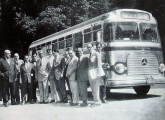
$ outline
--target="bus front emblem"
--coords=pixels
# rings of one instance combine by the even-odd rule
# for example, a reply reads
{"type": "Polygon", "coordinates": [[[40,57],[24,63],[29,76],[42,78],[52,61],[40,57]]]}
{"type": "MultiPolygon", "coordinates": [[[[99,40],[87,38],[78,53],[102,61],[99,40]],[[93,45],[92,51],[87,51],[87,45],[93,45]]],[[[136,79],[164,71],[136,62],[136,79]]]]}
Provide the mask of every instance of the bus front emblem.
{"type": "Polygon", "coordinates": [[[143,58],[141,62],[142,66],[146,66],[147,64],[147,59],[144,58],[144,60],[143,58]]]}

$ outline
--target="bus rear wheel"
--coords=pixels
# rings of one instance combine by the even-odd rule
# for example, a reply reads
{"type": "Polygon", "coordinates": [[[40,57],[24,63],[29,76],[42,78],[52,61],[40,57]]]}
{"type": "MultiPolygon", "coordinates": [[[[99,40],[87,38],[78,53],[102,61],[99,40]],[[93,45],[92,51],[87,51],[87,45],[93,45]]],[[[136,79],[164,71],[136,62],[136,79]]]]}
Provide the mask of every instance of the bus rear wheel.
{"type": "Polygon", "coordinates": [[[132,88],[134,89],[134,90],[137,94],[138,95],[142,96],[146,95],[149,91],[150,90],[150,86],[137,86],[132,88]]]}

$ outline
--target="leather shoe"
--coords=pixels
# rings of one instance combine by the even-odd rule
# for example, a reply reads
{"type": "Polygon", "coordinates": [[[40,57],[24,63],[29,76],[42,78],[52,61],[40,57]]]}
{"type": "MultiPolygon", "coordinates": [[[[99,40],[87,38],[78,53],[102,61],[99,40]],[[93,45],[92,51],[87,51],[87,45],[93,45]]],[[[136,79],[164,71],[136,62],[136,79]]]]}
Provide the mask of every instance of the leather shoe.
{"type": "Polygon", "coordinates": [[[105,100],[102,100],[102,103],[109,103],[105,100]]]}
{"type": "Polygon", "coordinates": [[[78,106],[78,103],[71,103],[70,106],[78,106]]]}
{"type": "Polygon", "coordinates": [[[11,105],[16,105],[16,103],[15,102],[11,102],[11,105]]]}
{"type": "Polygon", "coordinates": [[[83,103],[79,105],[81,106],[79,107],[84,107],[89,105],[87,103],[83,103]]]}
{"type": "Polygon", "coordinates": [[[5,105],[3,106],[8,107],[8,102],[7,102],[3,104],[5,105]]]}
{"type": "Polygon", "coordinates": [[[55,100],[51,100],[50,103],[56,102],[55,101],[55,100]]]}

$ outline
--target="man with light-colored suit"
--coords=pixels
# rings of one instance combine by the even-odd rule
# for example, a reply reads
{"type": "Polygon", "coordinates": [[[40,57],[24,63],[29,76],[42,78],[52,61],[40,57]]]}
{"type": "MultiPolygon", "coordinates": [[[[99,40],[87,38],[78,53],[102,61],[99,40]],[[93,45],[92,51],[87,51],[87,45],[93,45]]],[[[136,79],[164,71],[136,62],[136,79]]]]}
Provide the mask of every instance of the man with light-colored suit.
{"type": "Polygon", "coordinates": [[[17,53],[15,53],[14,56],[15,72],[16,76],[15,74],[16,77],[14,85],[14,89],[15,99],[16,103],[14,104],[20,104],[20,99],[19,90],[19,86],[20,82],[19,84],[20,78],[20,68],[23,63],[24,63],[22,59],[21,61],[19,58],[19,54],[17,53]]]}
{"type": "Polygon", "coordinates": [[[11,58],[11,52],[9,50],[5,50],[4,53],[4,57],[0,59],[0,76],[3,82],[3,103],[5,107],[8,107],[9,95],[9,87],[10,89],[11,99],[11,103],[13,104],[15,103],[14,99],[15,101],[14,96],[14,87],[15,75],[14,66],[14,62],[11,58]]]}
{"type": "MultiPolygon", "coordinates": [[[[33,64],[29,62],[29,56],[27,55],[24,56],[24,61],[25,61],[21,66],[20,71],[20,75],[21,91],[21,96],[22,104],[25,104],[27,98],[27,94],[28,96],[29,103],[33,104],[31,103],[33,103],[32,100],[33,93],[32,92],[32,81],[31,79],[32,71],[34,67],[34,66],[33,64]]],[[[35,92],[34,94],[36,94],[35,92]]]]}
{"type": "Polygon", "coordinates": [[[70,78],[69,79],[70,86],[72,94],[72,101],[71,106],[75,106],[79,104],[79,96],[78,83],[76,79],[75,78],[77,66],[78,59],[72,49],[71,51],[70,49],[69,54],[71,58],[71,61],[69,62],[66,74],[66,77],[70,78]]]}
{"type": "Polygon", "coordinates": [[[89,69],[88,75],[89,79],[89,82],[91,87],[94,100],[94,105],[99,105],[101,104],[100,95],[100,85],[102,84],[101,81],[101,77],[100,72],[101,74],[102,66],[101,57],[99,57],[99,53],[95,51],[92,44],[88,44],[87,47],[88,50],[90,54],[89,57],[88,61],[89,69]]]}
{"type": "Polygon", "coordinates": [[[88,76],[88,57],[84,55],[83,56],[83,52],[82,48],[78,48],[77,50],[78,58],[78,62],[76,72],[76,79],[78,82],[80,97],[83,102],[83,103],[79,105],[81,106],[87,106],[87,94],[88,96],[87,92],[87,88],[88,76]]]}
{"type": "Polygon", "coordinates": [[[50,102],[48,100],[49,95],[48,92],[48,78],[51,67],[49,61],[45,56],[44,58],[44,54],[42,50],[39,51],[39,57],[41,57],[37,60],[36,65],[36,79],[38,82],[39,89],[40,93],[40,101],[41,105],[42,103],[46,103],[50,102]]]}

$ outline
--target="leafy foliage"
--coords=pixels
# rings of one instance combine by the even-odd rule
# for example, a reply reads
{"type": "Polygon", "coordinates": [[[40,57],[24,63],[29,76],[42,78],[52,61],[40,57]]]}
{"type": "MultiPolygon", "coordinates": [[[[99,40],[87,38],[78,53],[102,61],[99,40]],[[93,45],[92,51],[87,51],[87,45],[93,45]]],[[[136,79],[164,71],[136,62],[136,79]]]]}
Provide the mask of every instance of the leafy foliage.
{"type": "Polygon", "coordinates": [[[50,7],[47,7],[45,11],[43,11],[39,14],[39,18],[38,16],[35,21],[36,21],[37,29],[37,33],[38,37],[43,37],[50,34],[54,33],[61,30],[68,27],[67,26],[65,23],[66,23],[66,16],[63,14],[61,14],[62,9],[60,8],[56,8],[52,6],[48,6],[50,7]]]}

